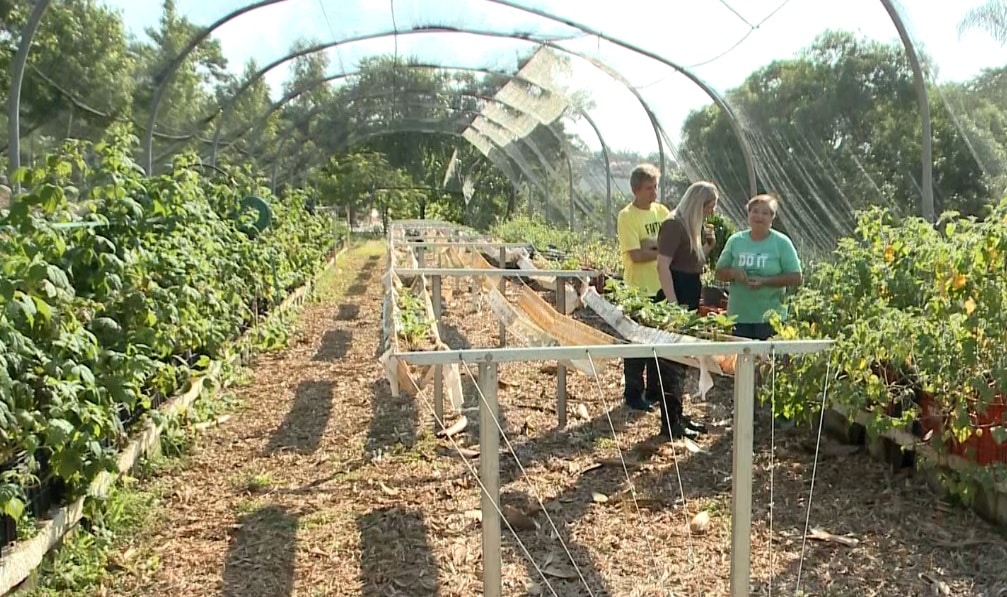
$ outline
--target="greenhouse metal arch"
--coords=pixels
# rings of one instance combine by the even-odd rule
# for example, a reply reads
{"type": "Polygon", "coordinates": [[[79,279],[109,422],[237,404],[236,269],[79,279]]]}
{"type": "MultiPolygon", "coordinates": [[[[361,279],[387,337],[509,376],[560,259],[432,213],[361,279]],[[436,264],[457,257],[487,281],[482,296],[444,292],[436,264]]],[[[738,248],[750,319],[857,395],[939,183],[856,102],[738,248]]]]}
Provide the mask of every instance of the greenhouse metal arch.
{"type": "MultiPolygon", "coordinates": [[[[925,80],[914,45],[899,14],[890,0],[880,0],[897,30],[912,67],[917,98],[921,113],[922,173],[922,215],[930,221],[934,220],[932,176],[932,135],[929,102],[925,80]]],[[[726,114],[742,147],[751,183],[754,187],[754,168],[745,135],[738,120],[717,92],[704,83],[687,69],[681,67],[661,56],[605,34],[581,23],[541,10],[520,5],[510,0],[485,0],[491,3],[507,7],[566,25],[667,65],[699,85],[726,114]]],[[[10,94],[8,98],[9,123],[8,127],[10,164],[12,173],[20,167],[20,95],[30,46],[50,0],[37,0],[24,26],[13,63],[10,94]]],[[[286,0],[261,0],[226,14],[199,33],[189,43],[162,72],[154,95],[144,140],[146,169],[150,173],[152,158],[152,134],[155,126],[158,109],[164,90],[172,81],[177,68],[198,44],[227,22],[259,8],[279,3],[286,0]]],[[[516,34],[497,34],[503,37],[528,40],[528,36],[516,34]]],[[[658,132],[662,170],[664,165],[663,143],[658,132]]],[[[648,115],[657,129],[660,125],[648,108],[648,115]]],[[[533,42],[544,46],[550,42],[533,42]]],[[[396,32],[391,35],[400,35],[407,32],[396,32]]]]}
{"type": "MultiPolygon", "coordinates": [[[[272,104],[269,110],[258,119],[252,128],[257,129],[275,112],[297,97],[325,83],[357,74],[360,71],[355,71],[317,78],[288,93],[272,104]]],[[[586,111],[574,105],[569,104],[592,128],[600,142],[605,163],[606,193],[606,201],[609,212],[606,221],[606,230],[611,234],[611,221],[614,217],[612,204],[611,173],[608,145],[596,124],[586,111]]],[[[540,124],[548,129],[564,148],[569,163],[570,158],[567,141],[559,136],[549,123],[540,118],[535,112],[496,97],[486,96],[476,96],[459,92],[449,94],[458,97],[471,97],[500,104],[516,110],[535,119],[540,124]]],[[[475,67],[440,67],[422,64],[405,64],[402,68],[422,68],[465,71],[491,74],[522,82],[550,92],[539,84],[518,74],[475,67]]],[[[545,160],[533,143],[528,142],[523,136],[515,133],[515,140],[527,144],[549,170],[551,166],[545,160]]],[[[221,117],[214,138],[214,146],[211,162],[215,162],[218,143],[222,134],[221,117]]],[[[227,141],[229,147],[253,129],[245,129],[241,134],[227,141]]],[[[484,113],[476,114],[494,122],[494,120],[484,113]]],[[[305,116],[310,117],[318,112],[313,111],[305,116]]],[[[501,128],[506,128],[502,123],[496,122],[501,128]]],[[[582,212],[587,213],[584,207],[580,206],[582,212]]]]}

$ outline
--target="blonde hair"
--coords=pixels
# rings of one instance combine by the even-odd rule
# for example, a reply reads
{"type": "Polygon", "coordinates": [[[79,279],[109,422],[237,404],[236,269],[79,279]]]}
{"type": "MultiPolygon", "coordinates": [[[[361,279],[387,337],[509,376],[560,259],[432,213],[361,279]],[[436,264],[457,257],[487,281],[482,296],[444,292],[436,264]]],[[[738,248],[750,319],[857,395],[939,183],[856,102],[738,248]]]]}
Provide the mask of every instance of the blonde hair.
{"type": "Polygon", "coordinates": [[[635,167],[630,176],[630,184],[631,190],[636,191],[644,182],[657,181],[660,177],[660,170],[654,165],[645,163],[635,167]]]}
{"type": "Polygon", "coordinates": [[[705,181],[697,181],[688,187],[671,216],[680,222],[686,231],[693,253],[702,261],[705,257],[702,245],[702,229],[705,216],[704,211],[706,206],[719,198],[719,192],[715,184],[705,181]]]}
{"type": "Polygon", "coordinates": [[[761,194],[753,197],[747,202],[746,209],[749,213],[755,205],[764,205],[770,209],[774,217],[778,214],[779,206],[779,200],[775,196],[768,194],[761,194]]]}

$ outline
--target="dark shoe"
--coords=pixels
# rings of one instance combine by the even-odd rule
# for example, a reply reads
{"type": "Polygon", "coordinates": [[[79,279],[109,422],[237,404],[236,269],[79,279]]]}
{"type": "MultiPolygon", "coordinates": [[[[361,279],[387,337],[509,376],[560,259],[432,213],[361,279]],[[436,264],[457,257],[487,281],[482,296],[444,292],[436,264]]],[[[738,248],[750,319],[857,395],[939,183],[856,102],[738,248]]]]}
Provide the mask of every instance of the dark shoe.
{"type": "Polygon", "coordinates": [[[637,398],[635,399],[626,399],[625,402],[626,406],[632,409],[647,412],[652,412],[653,410],[651,404],[646,401],[642,398],[637,398]]]}
{"type": "Polygon", "coordinates": [[[707,428],[705,424],[701,422],[691,420],[687,417],[683,416],[682,419],[683,426],[688,429],[695,431],[700,434],[707,434],[707,428]]]}
{"type": "Polygon", "coordinates": [[[671,424],[670,432],[666,429],[661,430],[660,435],[678,439],[684,438],[695,439],[700,435],[697,431],[688,428],[680,421],[671,424]]]}
{"type": "Polygon", "coordinates": [[[650,404],[655,406],[659,405],[662,399],[661,396],[644,396],[644,400],[650,404]]]}

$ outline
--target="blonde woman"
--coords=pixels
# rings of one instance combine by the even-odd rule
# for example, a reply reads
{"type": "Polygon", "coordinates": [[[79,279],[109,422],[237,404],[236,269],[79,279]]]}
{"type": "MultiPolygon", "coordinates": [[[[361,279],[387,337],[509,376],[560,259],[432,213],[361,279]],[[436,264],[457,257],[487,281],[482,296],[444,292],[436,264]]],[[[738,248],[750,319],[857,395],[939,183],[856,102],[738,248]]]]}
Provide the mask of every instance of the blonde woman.
{"type": "MultiPolygon", "coordinates": [[[[718,188],[710,182],[701,181],[692,184],[686,191],[676,208],[660,227],[657,242],[657,266],[661,289],[656,299],[681,305],[690,310],[698,310],[702,291],[701,275],[708,253],[712,250],[715,240],[712,229],[704,229],[704,221],[716,208],[719,196],[718,188]]],[[[664,386],[663,399],[660,404],[662,417],[660,435],[672,438],[693,437],[706,431],[705,425],[692,421],[683,413],[682,398],[686,373],[684,367],[670,361],[662,361],[661,372],[664,386]]]]}
{"type": "Polygon", "coordinates": [[[698,310],[702,291],[701,277],[707,256],[713,247],[716,240],[712,228],[704,228],[704,220],[715,211],[719,197],[718,189],[712,182],[700,181],[693,184],[687,189],[678,205],[659,230],[657,264],[663,298],[670,303],[676,303],[690,310],[698,310]]]}

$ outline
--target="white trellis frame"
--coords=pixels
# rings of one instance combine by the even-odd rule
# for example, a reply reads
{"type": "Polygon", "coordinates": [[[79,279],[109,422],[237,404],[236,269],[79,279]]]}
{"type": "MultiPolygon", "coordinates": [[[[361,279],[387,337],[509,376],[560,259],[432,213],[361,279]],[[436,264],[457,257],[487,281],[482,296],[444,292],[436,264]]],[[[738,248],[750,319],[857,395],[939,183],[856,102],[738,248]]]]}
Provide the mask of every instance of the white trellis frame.
{"type": "MultiPolygon", "coordinates": [[[[557,406],[560,427],[565,425],[566,372],[562,362],[586,358],[603,359],[737,356],[734,379],[731,563],[730,597],[748,597],[750,593],[753,433],[756,356],[815,353],[830,350],[835,342],[831,340],[802,340],[776,341],[732,340],[657,344],[630,344],[466,349],[428,352],[397,352],[389,355],[390,360],[400,359],[412,365],[438,367],[454,363],[478,365],[479,387],[484,398],[480,402],[480,477],[484,490],[481,503],[484,596],[500,597],[502,589],[501,532],[499,489],[499,431],[495,423],[499,415],[497,392],[498,364],[506,362],[558,361],[557,406]]],[[[441,277],[500,277],[501,287],[507,277],[556,276],[557,283],[572,278],[584,279],[596,273],[590,271],[457,268],[425,267],[424,248],[487,246],[499,249],[503,263],[506,249],[518,244],[475,240],[470,236],[460,236],[458,227],[427,222],[396,221],[389,229],[389,251],[397,245],[418,252],[418,268],[393,268],[397,275],[428,276],[431,280],[435,315],[441,317],[441,277]],[[396,238],[400,228],[411,228],[421,232],[454,233],[455,239],[417,242],[396,238]]],[[[557,308],[562,314],[566,283],[557,285],[557,308]]],[[[439,391],[435,391],[435,407],[442,399],[439,391]]]]}
{"type": "Polygon", "coordinates": [[[401,352],[390,355],[390,359],[400,359],[414,365],[427,366],[465,363],[478,365],[480,387],[485,399],[480,401],[480,476],[484,489],[481,506],[482,516],[483,569],[484,593],[485,597],[499,597],[502,593],[501,570],[501,538],[499,488],[499,431],[494,422],[498,419],[499,405],[497,401],[497,365],[507,362],[570,360],[590,357],[597,360],[620,358],[662,358],[737,355],[734,392],[734,430],[732,492],[731,564],[730,591],[731,597],[748,597],[750,588],[754,392],[755,384],[755,357],[760,355],[807,354],[829,350],[834,342],[830,340],[795,340],[791,341],[738,341],[647,345],[639,344],[449,350],[432,352],[401,352]]]}

